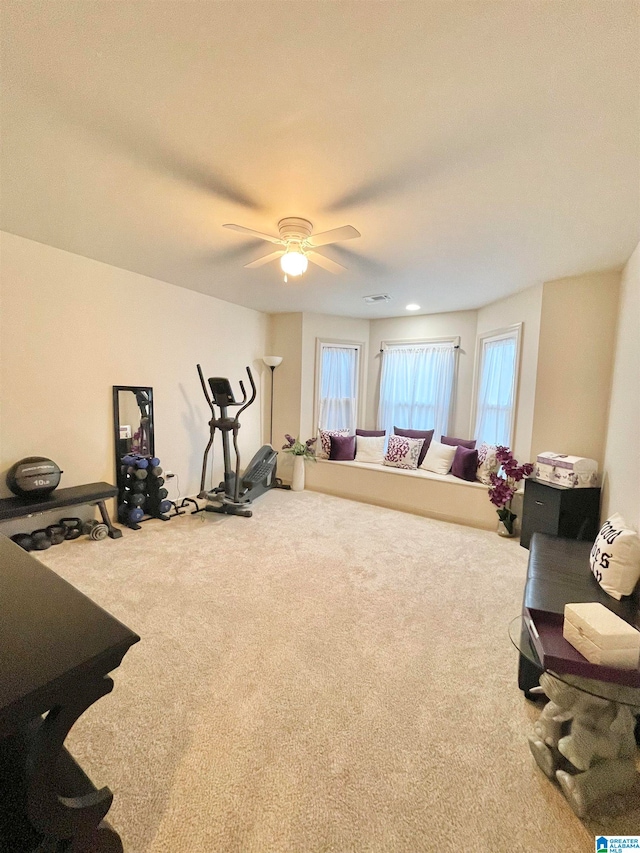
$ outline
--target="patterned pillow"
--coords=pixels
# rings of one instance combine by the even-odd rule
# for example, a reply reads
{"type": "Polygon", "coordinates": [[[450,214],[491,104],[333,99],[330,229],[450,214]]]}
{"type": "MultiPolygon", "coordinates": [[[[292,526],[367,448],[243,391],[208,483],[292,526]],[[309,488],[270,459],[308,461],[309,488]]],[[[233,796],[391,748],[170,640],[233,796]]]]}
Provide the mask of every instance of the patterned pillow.
{"type": "Polygon", "coordinates": [[[624,596],[631,595],[640,577],[640,540],[636,531],[628,527],[621,515],[616,513],[605,521],[594,543],[590,556],[590,564],[591,570],[602,589],[618,601],[624,596]]]}
{"type": "Polygon", "coordinates": [[[331,447],[331,436],[348,436],[351,430],[345,429],[339,430],[319,430],[319,440],[317,443],[317,453],[316,455],[318,459],[329,459],[331,447]]]}
{"type": "Polygon", "coordinates": [[[478,449],[478,459],[477,480],[486,485],[490,485],[491,481],[489,476],[493,473],[497,474],[500,468],[500,464],[496,457],[497,447],[483,442],[478,449]]]}
{"type": "Polygon", "coordinates": [[[382,464],[392,467],[415,470],[417,467],[420,453],[424,440],[394,435],[389,437],[387,453],[382,464]]]}

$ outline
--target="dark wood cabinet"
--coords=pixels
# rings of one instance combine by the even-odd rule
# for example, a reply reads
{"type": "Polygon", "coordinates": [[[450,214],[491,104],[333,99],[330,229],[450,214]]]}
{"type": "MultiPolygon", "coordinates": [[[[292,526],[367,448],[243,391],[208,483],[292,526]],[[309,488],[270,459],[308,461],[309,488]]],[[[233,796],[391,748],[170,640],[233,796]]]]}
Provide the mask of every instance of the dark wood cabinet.
{"type": "Polygon", "coordinates": [[[525,485],[520,544],[528,549],[532,533],[537,532],[547,533],[566,538],[594,540],[599,530],[599,521],[601,488],[569,488],[532,479],[527,479],[525,485]]]}

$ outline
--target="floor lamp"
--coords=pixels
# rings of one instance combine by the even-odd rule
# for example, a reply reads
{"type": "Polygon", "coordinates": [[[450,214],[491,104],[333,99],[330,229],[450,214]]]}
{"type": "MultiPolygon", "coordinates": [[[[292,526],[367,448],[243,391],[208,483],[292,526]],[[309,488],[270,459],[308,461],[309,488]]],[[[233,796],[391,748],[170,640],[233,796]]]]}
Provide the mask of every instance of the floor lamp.
{"type": "Polygon", "coordinates": [[[269,443],[273,445],[273,401],[274,379],[274,371],[276,367],[280,365],[283,360],[283,357],[277,356],[264,356],[262,359],[265,365],[271,369],[271,383],[270,406],[270,439],[269,443]]]}

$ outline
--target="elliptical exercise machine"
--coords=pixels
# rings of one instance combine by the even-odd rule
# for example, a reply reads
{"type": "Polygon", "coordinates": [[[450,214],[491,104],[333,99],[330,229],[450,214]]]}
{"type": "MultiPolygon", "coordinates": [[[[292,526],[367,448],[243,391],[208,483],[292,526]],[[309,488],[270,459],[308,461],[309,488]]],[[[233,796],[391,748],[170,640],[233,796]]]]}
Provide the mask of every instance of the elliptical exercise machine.
{"type": "Polygon", "coordinates": [[[240,455],[237,439],[240,426],[239,417],[256,399],[256,387],[250,368],[246,368],[252,392],[249,400],[243,382],[239,382],[243,400],[236,401],[228,378],[214,377],[208,379],[210,395],[207,388],[201,367],[198,363],[197,368],[204,395],[213,415],[209,422],[210,438],[204,453],[199,497],[211,501],[205,507],[205,511],[252,517],[251,504],[254,498],[273,488],[281,485],[281,481],[276,478],[277,454],[270,445],[265,445],[256,453],[241,478],[240,474],[240,455]],[[224,468],[224,481],[210,492],[205,489],[208,455],[213,443],[216,429],[222,433],[224,468]],[[236,460],[235,471],[231,467],[230,433],[232,437],[236,460]],[[228,413],[229,407],[240,407],[233,418],[228,413]],[[220,409],[220,415],[216,416],[214,405],[220,409]]]}

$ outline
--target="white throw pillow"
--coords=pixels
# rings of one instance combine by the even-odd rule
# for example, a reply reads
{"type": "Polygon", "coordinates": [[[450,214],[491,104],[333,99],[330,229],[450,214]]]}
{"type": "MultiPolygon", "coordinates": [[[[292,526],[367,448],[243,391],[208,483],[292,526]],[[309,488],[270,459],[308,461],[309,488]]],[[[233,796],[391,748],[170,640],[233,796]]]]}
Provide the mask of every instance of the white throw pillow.
{"type": "Polygon", "coordinates": [[[413,470],[417,468],[419,456],[424,440],[400,436],[390,435],[388,445],[387,452],[384,458],[383,464],[387,466],[413,470]]]}
{"type": "Polygon", "coordinates": [[[454,445],[446,445],[436,441],[432,441],[428,449],[420,468],[432,472],[445,475],[449,473],[458,447],[454,445]]]}
{"type": "Polygon", "coordinates": [[[331,436],[345,436],[350,434],[349,429],[342,429],[340,430],[319,430],[319,440],[316,445],[317,447],[316,457],[319,459],[329,459],[331,446],[331,436]]]}
{"type": "Polygon", "coordinates": [[[376,437],[356,436],[356,452],[355,461],[367,463],[375,463],[382,464],[384,459],[384,452],[385,436],[376,437]]]}
{"type": "Polygon", "coordinates": [[[499,473],[500,465],[496,457],[497,447],[483,443],[478,447],[478,459],[477,480],[488,486],[491,482],[490,477],[491,473],[499,473]]]}
{"type": "Polygon", "coordinates": [[[631,595],[640,577],[640,539],[636,531],[628,527],[621,515],[616,513],[605,521],[594,543],[590,556],[591,569],[602,589],[614,598],[620,600],[622,596],[631,595]]]}

